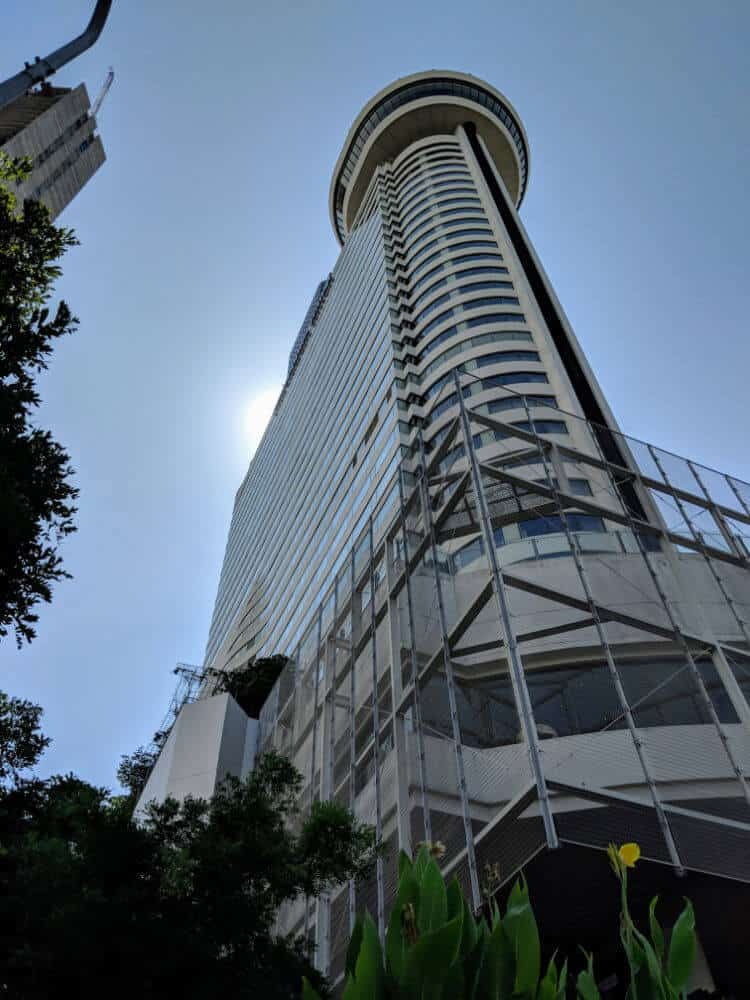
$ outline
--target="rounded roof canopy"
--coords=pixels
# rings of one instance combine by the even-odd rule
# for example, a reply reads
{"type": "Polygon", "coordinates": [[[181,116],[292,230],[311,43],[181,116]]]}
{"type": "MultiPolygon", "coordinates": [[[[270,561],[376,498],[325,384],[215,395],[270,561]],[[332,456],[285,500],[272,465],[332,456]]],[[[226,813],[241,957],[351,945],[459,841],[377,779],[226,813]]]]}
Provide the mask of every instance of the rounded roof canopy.
{"type": "Polygon", "coordinates": [[[341,244],[349,231],[374,172],[379,164],[393,159],[414,142],[429,136],[451,132],[460,124],[473,123],[484,141],[517,208],[521,203],[528,180],[529,157],[527,136],[519,117],[506,97],[487,83],[467,74],[448,71],[429,71],[401,78],[382,90],[365,105],[350,129],[334,170],[329,195],[329,208],[334,231],[341,244]]]}

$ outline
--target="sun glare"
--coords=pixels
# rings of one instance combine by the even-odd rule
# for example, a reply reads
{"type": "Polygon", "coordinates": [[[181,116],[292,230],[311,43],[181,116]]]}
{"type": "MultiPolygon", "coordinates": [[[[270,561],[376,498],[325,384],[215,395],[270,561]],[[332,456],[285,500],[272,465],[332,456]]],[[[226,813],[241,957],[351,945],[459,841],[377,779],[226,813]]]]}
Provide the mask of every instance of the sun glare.
{"type": "Polygon", "coordinates": [[[279,396],[279,388],[272,387],[263,390],[255,395],[249,403],[245,411],[244,422],[247,440],[250,446],[251,454],[255,452],[260,442],[266,427],[270,419],[279,396]]]}

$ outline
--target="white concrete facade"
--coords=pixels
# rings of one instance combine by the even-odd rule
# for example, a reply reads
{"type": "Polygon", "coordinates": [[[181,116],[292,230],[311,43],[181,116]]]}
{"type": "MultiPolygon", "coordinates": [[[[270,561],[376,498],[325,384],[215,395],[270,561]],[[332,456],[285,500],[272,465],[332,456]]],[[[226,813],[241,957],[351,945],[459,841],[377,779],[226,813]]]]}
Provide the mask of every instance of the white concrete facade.
{"type": "Polygon", "coordinates": [[[229,775],[241,778],[247,777],[253,767],[258,739],[258,721],[249,718],[229,694],[223,693],[183,706],[172,727],[160,754],[136,805],[135,816],[142,819],[146,806],[151,802],[163,802],[168,796],[181,802],[188,797],[210,799],[223,780],[229,775]]]}
{"type": "Polygon", "coordinates": [[[611,839],[639,839],[647,857],[678,872],[697,870],[749,881],[750,773],[750,485],[622,436],[518,217],[529,169],[528,140],[515,110],[497,90],[465,74],[431,72],[399,80],[372,99],[354,122],[334,171],[328,208],[343,251],[300,331],[286,387],[236,500],[204,666],[231,670],[256,655],[286,654],[292,659],[260,713],[259,752],[273,747],[289,755],[304,777],[303,809],[314,799],[336,797],[373,825],[389,848],[370,884],[351,887],[306,909],[302,900],[281,915],[284,929],[314,934],[320,967],[338,977],[354,911],[367,905],[382,929],[396,881],[396,852],[426,838],[446,842],[445,872],[455,872],[476,906],[483,864],[500,861],[507,878],[545,848],[566,844],[603,848],[611,839]]]}

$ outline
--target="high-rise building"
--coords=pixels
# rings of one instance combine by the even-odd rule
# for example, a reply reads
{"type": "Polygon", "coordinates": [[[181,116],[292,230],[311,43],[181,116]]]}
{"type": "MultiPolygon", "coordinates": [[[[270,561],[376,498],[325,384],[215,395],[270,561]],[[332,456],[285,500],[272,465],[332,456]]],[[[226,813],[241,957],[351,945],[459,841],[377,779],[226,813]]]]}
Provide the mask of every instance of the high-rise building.
{"type": "Polygon", "coordinates": [[[104,162],[105,155],[85,85],[72,88],[54,87],[44,82],[38,89],[25,93],[0,109],[0,150],[11,157],[29,157],[32,164],[31,174],[16,190],[19,203],[28,198],[40,201],[48,207],[54,219],[79,192],[104,162]]]}
{"type": "Polygon", "coordinates": [[[727,923],[747,899],[741,884],[750,880],[750,558],[750,485],[621,434],[518,216],[529,178],[529,145],[521,120],[504,95],[466,73],[430,72],[401,79],[377,94],[356,117],[333,172],[329,216],[342,249],[331,275],[319,285],[292,352],[286,385],[236,498],[205,659],[205,670],[230,670],[255,657],[284,652],[290,659],[260,713],[257,751],[278,747],[306,777],[302,806],[333,796],[374,825],[387,848],[371,881],[308,904],[302,899],[279,916],[282,928],[312,934],[320,968],[340,978],[353,913],[368,906],[382,932],[397,878],[397,853],[425,839],[445,844],[444,867],[478,908],[488,870],[500,890],[525,865],[547,941],[594,945],[616,985],[616,898],[607,888],[606,844],[636,839],[644,851],[637,891],[692,896],[697,902],[704,982],[736,990],[744,972],[727,923]]]}

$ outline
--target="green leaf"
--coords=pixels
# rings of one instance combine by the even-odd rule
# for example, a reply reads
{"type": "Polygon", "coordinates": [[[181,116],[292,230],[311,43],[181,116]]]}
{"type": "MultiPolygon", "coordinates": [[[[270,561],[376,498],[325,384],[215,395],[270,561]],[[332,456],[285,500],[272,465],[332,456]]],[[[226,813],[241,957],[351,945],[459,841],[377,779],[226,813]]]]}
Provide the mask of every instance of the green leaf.
{"type": "Polygon", "coordinates": [[[462,892],[459,883],[455,877],[447,887],[447,916],[449,920],[455,918],[459,913],[463,913],[463,907],[464,901],[462,892]]]}
{"type": "Polygon", "coordinates": [[[686,988],[693,966],[695,955],[695,918],[692,904],[686,899],[686,904],[675,924],[671,935],[667,965],[668,978],[672,986],[679,992],[683,992],[686,988]]]}
{"type": "Polygon", "coordinates": [[[463,910],[463,926],[461,948],[460,947],[461,955],[466,956],[472,952],[481,935],[479,928],[467,901],[464,898],[462,902],[463,910]]]}
{"type": "Polygon", "coordinates": [[[444,879],[435,861],[430,859],[420,880],[419,889],[419,906],[417,916],[418,929],[422,933],[426,933],[436,930],[446,924],[448,915],[447,900],[447,894],[444,879]]]}
{"type": "Polygon", "coordinates": [[[384,995],[383,985],[384,979],[384,974],[381,948],[377,930],[371,916],[366,912],[362,925],[362,935],[361,946],[357,957],[354,977],[357,990],[356,994],[357,1000],[380,1000],[384,995]]]}
{"type": "Polygon", "coordinates": [[[356,963],[362,940],[363,928],[361,915],[357,915],[350,939],[347,949],[345,964],[345,971],[346,975],[354,976],[356,963]]]}
{"type": "Polygon", "coordinates": [[[448,975],[451,968],[458,960],[462,934],[463,914],[433,931],[423,934],[411,949],[406,959],[402,984],[406,996],[411,1000],[435,1000],[442,995],[442,984],[448,975]]]}
{"type": "Polygon", "coordinates": [[[401,979],[405,957],[412,945],[411,941],[404,935],[403,920],[404,911],[406,907],[412,907],[415,915],[418,909],[419,887],[411,865],[402,875],[399,882],[398,893],[392,909],[386,933],[385,949],[388,969],[397,980],[401,979]]]}
{"type": "Polygon", "coordinates": [[[528,887],[523,877],[517,881],[512,889],[503,923],[504,931],[512,946],[515,963],[515,980],[513,986],[515,993],[535,992],[540,975],[541,953],[538,929],[529,898],[528,887]]]}
{"type": "Polygon", "coordinates": [[[320,1000],[320,996],[313,988],[306,977],[303,977],[303,1000],[320,1000]]]}
{"type": "Polygon", "coordinates": [[[660,963],[663,963],[664,957],[664,938],[662,929],[655,915],[655,910],[658,900],[658,896],[655,896],[652,900],[649,907],[649,919],[651,938],[654,949],[658,957],[660,963]]]}
{"type": "Polygon", "coordinates": [[[420,847],[414,862],[414,868],[417,879],[420,881],[428,864],[432,859],[428,848],[424,845],[420,847]]]}
{"type": "Polygon", "coordinates": [[[557,971],[554,958],[551,958],[544,977],[539,984],[536,994],[537,1000],[555,1000],[558,994],[557,981],[558,983],[557,971]]]}
{"type": "Polygon", "coordinates": [[[556,1000],[565,1000],[566,994],[568,971],[567,958],[563,964],[562,968],[560,971],[557,986],[556,1000]]]}
{"type": "MultiPolygon", "coordinates": [[[[483,920],[480,925],[480,937],[475,950],[481,960],[478,964],[476,987],[476,995],[483,1000],[493,1000],[502,994],[498,990],[498,979],[499,967],[497,942],[491,942],[491,934],[486,924],[483,920]]],[[[499,934],[502,934],[502,926],[500,926],[499,934]]]]}
{"type": "Polygon", "coordinates": [[[580,972],[577,978],[576,984],[577,996],[581,1000],[601,1000],[600,994],[596,982],[593,971],[593,955],[587,954],[587,969],[580,972]]]}
{"type": "Polygon", "coordinates": [[[645,959],[645,964],[642,971],[647,972],[648,985],[643,987],[643,976],[639,975],[637,982],[637,996],[643,994],[644,1000],[647,996],[649,1000],[666,1000],[661,964],[653,947],[645,936],[637,928],[633,927],[633,934],[641,948],[645,959]]]}
{"type": "Polygon", "coordinates": [[[407,853],[401,850],[399,854],[399,879],[401,879],[406,871],[412,872],[413,865],[411,860],[407,853]]]}

